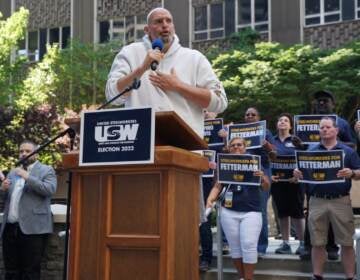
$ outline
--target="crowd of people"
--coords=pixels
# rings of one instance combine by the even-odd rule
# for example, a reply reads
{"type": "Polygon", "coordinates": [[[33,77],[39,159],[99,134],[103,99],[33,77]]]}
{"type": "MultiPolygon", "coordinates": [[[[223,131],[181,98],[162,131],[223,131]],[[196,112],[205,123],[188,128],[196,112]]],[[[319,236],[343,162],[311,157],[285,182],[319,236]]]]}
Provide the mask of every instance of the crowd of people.
{"type": "MultiPolygon", "coordinates": [[[[356,137],[360,143],[360,120],[351,128],[347,121],[338,116],[336,123],[332,118],[323,117],[320,122],[320,143],[306,145],[293,135],[293,116],[283,113],[277,117],[275,137],[268,128],[262,146],[248,150],[245,139],[238,137],[228,138],[227,126],[219,130],[219,136],[224,138],[227,152],[234,155],[252,154],[260,157],[260,167],[253,175],[259,178],[259,185],[253,186],[242,184],[223,184],[218,182],[216,174],[213,179],[203,179],[200,185],[200,232],[202,252],[199,268],[204,271],[208,269],[212,258],[212,245],[211,222],[204,216],[205,205],[210,208],[223,192],[221,203],[221,225],[230,248],[230,254],[241,279],[252,280],[255,266],[259,256],[266,254],[268,243],[267,207],[269,196],[272,195],[281,230],[282,244],[274,251],[279,254],[293,253],[289,244],[290,230],[293,225],[300,246],[294,251],[304,259],[311,257],[313,266],[313,280],[322,279],[324,263],[327,257],[338,258],[338,245],[341,245],[341,257],[347,279],[354,279],[355,263],[352,235],[355,230],[349,194],[352,180],[360,180],[360,158],[356,151],[356,137]],[[300,184],[303,173],[295,168],[291,180],[284,182],[271,172],[271,162],[278,156],[294,155],[296,150],[336,150],[345,152],[344,166],[335,176],[346,179],[342,183],[330,184],[300,184]]],[[[145,35],[142,40],[123,47],[115,58],[109,74],[106,86],[106,98],[110,101],[136,80],[141,81],[141,87],[133,90],[115,101],[128,107],[141,107],[150,106],[156,111],[174,111],[202,138],[204,134],[204,118],[213,118],[227,108],[228,102],[224,88],[205,56],[198,51],[183,47],[176,35],[172,15],[166,8],[156,8],[149,12],[144,30],[145,35]],[[160,39],[162,43],[154,47],[153,42],[160,39]]],[[[28,159],[27,166],[18,167],[10,171],[7,177],[0,174],[2,183],[0,193],[5,200],[5,210],[0,233],[3,241],[3,252],[6,274],[5,279],[40,279],[40,261],[47,234],[52,232],[52,220],[49,200],[56,190],[56,178],[54,170],[36,160],[36,155],[28,159]]],[[[314,94],[311,114],[326,115],[334,113],[335,97],[330,91],[321,90],[314,94]]],[[[260,112],[253,106],[244,111],[243,124],[261,121],[260,112]]],[[[37,147],[31,140],[20,143],[20,158],[29,155],[37,147]]],[[[213,162],[208,167],[215,168],[217,164],[213,162]]],[[[223,148],[217,147],[218,152],[223,148]]]]}
{"type": "MultiPolygon", "coordinates": [[[[294,252],[307,259],[312,244],[314,274],[313,279],[322,279],[325,244],[328,249],[328,256],[337,257],[337,244],[341,245],[342,259],[348,261],[344,265],[346,277],[352,280],[354,276],[354,260],[348,238],[353,231],[353,222],[349,212],[335,220],[331,218],[323,219],[321,214],[318,222],[315,213],[318,204],[314,201],[322,200],[325,204],[344,203],[344,213],[349,209],[349,189],[351,185],[351,179],[360,179],[360,160],[354,149],[356,143],[352,136],[353,132],[348,123],[340,117],[336,123],[323,120],[320,127],[320,145],[305,145],[292,134],[293,124],[291,115],[281,114],[278,118],[275,138],[267,128],[265,139],[260,148],[247,149],[244,139],[235,137],[226,144],[227,152],[237,155],[247,153],[260,156],[262,168],[253,175],[262,178],[258,187],[249,187],[243,184],[225,185],[213,180],[203,179],[201,183],[200,214],[205,213],[203,205],[211,206],[223,188],[227,188],[221,206],[221,225],[230,248],[230,252],[241,279],[252,280],[254,268],[259,256],[266,254],[268,239],[267,207],[269,196],[273,196],[274,202],[280,225],[283,242],[275,252],[281,254],[292,253],[289,244],[290,229],[292,224],[299,240],[299,247],[294,252]],[[338,173],[339,177],[345,178],[345,183],[336,184],[336,194],[327,195],[329,189],[313,184],[298,184],[301,173],[295,171],[292,179],[286,182],[280,182],[276,176],[272,176],[270,161],[280,155],[293,155],[297,149],[301,150],[322,149],[329,150],[340,147],[345,153],[345,168],[338,173]],[[345,231],[341,222],[346,215],[348,225],[345,231]],[[304,200],[308,209],[304,213],[304,200]]],[[[182,47],[176,33],[171,13],[163,8],[156,8],[148,14],[143,41],[124,46],[114,60],[106,87],[107,100],[113,98],[135,79],[141,80],[142,86],[118,100],[127,107],[142,106],[150,106],[157,111],[173,110],[201,137],[204,137],[204,119],[214,117],[225,110],[229,104],[223,87],[204,55],[197,51],[182,47]],[[158,39],[162,40],[164,46],[151,46],[158,39]]],[[[205,272],[209,267],[212,257],[212,246],[211,225],[204,215],[200,216],[200,232],[202,252],[200,259],[200,269],[205,272]]],[[[332,93],[323,90],[315,93],[312,105],[312,114],[329,114],[334,112],[335,99],[332,93]]],[[[257,122],[261,120],[260,112],[254,107],[245,110],[243,123],[257,122]]],[[[226,127],[218,131],[221,137],[227,138],[226,127]]],[[[354,127],[359,135],[360,125],[358,122],[354,127]]]]}
{"type": "MultiPolygon", "coordinates": [[[[270,178],[268,187],[262,180],[260,189],[255,188],[257,195],[253,195],[249,198],[246,185],[235,185],[219,184],[215,175],[213,188],[207,198],[207,207],[211,207],[219,192],[224,188],[228,192],[233,193],[232,206],[227,208],[226,198],[222,198],[221,209],[221,223],[230,246],[230,254],[242,280],[253,279],[253,269],[258,257],[264,255],[264,250],[262,246],[262,234],[259,228],[258,218],[259,212],[266,212],[268,196],[260,195],[270,191],[274,204],[274,210],[280,225],[281,237],[283,241],[275,251],[276,254],[293,254],[289,243],[290,231],[292,227],[296,237],[299,241],[299,245],[295,252],[302,260],[311,259],[313,266],[313,280],[323,279],[323,267],[326,259],[335,260],[339,258],[339,244],[341,248],[341,258],[346,279],[354,279],[355,271],[355,257],[353,245],[354,222],[350,197],[351,180],[360,180],[360,159],[355,145],[360,142],[360,121],[356,122],[353,128],[342,117],[337,117],[337,121],[330,115],[334,113],[335,97],[330,91],[319,91],[313,94],[312,111],[308,114],[322,115],[319,127],[320,143],[304,144],[298,137],[293,134],[293,116],[287,113],[280,114],[277,119],[275,136],[268,130],[262,148],[246,150],[245,140],[241,138],[234,138],[230,139],[226,149],[222,151],[237,154],[245,153],[261,155],[262,171],[266,178],[270,178]],[[340,150],[344,152],[344,168],[338,171],[336,176],[345,179],[344,183],[312,184],[298,183],[302,178],[302,174],[298,169],[294,169],[292,178],[286,181],[279,181],[277,176],[272,174],[269,162],[278,156],[289,155],[295,155],[295,150],[318,151],[340,150]],[[256,258],[254,260],[254,235],[258,241],[256,258]],[[247,223],[248,211],[253,212],[252,223],[247,223]],[[248,208],[249,203],[258,207],[248,208]],[[239,146],[236,150],[233,142],[239,146]],[[257,203],[253,204],[254,198],[257,203]]],[[[243,123],[249,122],[250,114],[252,123],[260,120],[260,114],[256,108],[252,107],[246,110],[243,123]]],[[[205,271],[209,269],[210,263],[205,263],[203,259],[200,263],[200,270],[205,271]]],[[[267,224],[267,214],[264,215],[260,224],[267,224]]],[[[221,135],[227,137],[223,130],[220,130],[221,135]]],[[[267,231],[265,238],[268,239],[267,231]]]]}

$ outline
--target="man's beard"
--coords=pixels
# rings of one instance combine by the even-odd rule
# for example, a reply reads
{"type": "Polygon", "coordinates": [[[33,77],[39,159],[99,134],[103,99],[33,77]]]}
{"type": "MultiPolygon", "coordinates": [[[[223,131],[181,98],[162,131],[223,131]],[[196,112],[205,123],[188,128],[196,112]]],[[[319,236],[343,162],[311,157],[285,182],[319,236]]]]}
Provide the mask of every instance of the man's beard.
{"type": "Polygon", "coordinates": [[[174,35],[170,35],[166,36],[162,36],[160,37],[164,44],[168,44],[172,42],[174,37],[174,35]]]}

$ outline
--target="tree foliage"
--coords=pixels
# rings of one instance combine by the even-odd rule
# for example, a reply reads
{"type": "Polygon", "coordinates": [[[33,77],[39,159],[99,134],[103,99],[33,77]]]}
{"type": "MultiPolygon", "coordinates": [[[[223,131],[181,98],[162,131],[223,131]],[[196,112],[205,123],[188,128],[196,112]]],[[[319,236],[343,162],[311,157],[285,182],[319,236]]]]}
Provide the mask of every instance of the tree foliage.
{"type": "Polygon", "coordinates": [[[56,74],[56,79],[53,84],[55,94],[51,97],[52,102],[56,103],[62,112],[66,106],[76,111],[80,111],[82,104],[99,104],[105,102],[105,97],[104,92],[108,74],[115,55],[115,50],[120,46],[119,42],[113,42],[103,45],[99,44],[83,43],[73,40],[71,43],[71,47],[60,51],[56,51],[57,55],[51,60],[51,66],[56,74]]]}
{"type": "Polygon", "coordinates": [[[277,116],[283,112],[289,112],[293,114],[310,113],[310,102],[314,91],[321,89],[331,90],[336,97],[337,103],[336,109],[338,114],[350,120],[354,117],[354,113],[360,104],[359,84],[360,62],[360,42],[335,50],[321,50],[308,45],[295,45],[287,47],[277,43],[260,42],[246,49],[239,49],[235,47],[219,55],[212,61],[215,70],[225,87],[229,100],[229,107],[223,115],[228,121],[242,121],[245,110],[251,106],[256,106],[264,118],[270,121],[273,127],[277,116]],[[350,105],[348,100],[352,100],[350,105]]]}
{"type": "Polygon", "coordinates": [[[21,8],[10,17],[5,20],[2,20],[2,16],[0,12],[0,85],[0,103],[2,104],[6,103],[13,94],[15,92],[20,89],[22,85],[19,79],[22,75],[24,59],[20,57],[14,57],[12,54],[14,48],[20,40],[24,38],[29,14],[27,10],[21,8]]]}
{"type": "MultiPolygon", "coordinates": [[[[48,104],[48,97],[51,96],[53,80],[56,75],[49,75],[49,71],[45,72],[47,60],[46,59],[42,62],[32,67],[28,67],[25,63],[26,59],[23,57],[14,57],[13,54],[20,40],[24,38],[29,12],[22,8],[5,21],[0,20],[0,42],[1,46],[0,51],[0,169],[8,169],[12,167],[18,156],[18,145],[25,139],[32,140],[39,144],[43,143],[55,133],[58,129],[58,116],[56,112],[56,107],[48,104]]],[[[60,155],[54,144],[39,156],[44,162],[52,164],[58,161],[60,155]]]]}

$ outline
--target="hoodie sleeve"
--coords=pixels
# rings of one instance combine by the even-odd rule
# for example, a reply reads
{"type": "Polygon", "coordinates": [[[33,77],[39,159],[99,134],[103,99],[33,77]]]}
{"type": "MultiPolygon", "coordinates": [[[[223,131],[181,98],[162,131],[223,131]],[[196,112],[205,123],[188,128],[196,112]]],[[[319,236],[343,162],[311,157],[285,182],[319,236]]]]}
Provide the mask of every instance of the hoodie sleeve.
{"type": "Polygon", "coordinates": [[[224,111],[227,107],[228,103],[227,97],[223,86],[214,72],[209,62],[204,55],[201,54],[201,57],[198,65],[197,74],[197,86],[209,89],[211,94],[211,97],[209,105],[206,109],[210,112],[220,113],[224,111]]]}
{"type": "MultiPolygon", "coordinates": [[[[115,96],[119,93],[117,87],[117,81],[121,78],[131,73],[131,69],[130,64],[127,58],[128,56],[125,46],[116,56],[113,62],[111,69],[109,73],[105,91],[106,99],[109,100],[115,96]]],[[[126,102],[126,97],[119,97],[118,99],[114,100],[113,104],[116,105],[120,105],[126,102]]]]}

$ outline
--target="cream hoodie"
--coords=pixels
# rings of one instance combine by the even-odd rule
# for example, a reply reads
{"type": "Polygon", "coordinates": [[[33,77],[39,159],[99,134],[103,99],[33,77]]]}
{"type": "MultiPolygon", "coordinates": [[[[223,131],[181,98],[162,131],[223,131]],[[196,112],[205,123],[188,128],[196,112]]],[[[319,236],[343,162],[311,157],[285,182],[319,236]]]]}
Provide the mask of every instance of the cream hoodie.
{"type": "MultiPolygon", "coordinates": [[[[227,106],[227,98],[223,86],[213,71],[211,66],[206,57],[196,50],[182,47],[176,35],[169,49],[164,56],[157,68],[161,72],[169,74],[173,67],[180,80],[187,84],[198,87],[210,89],[211,93],[211,100],[207,110],[213,112],[219,113],[225,110],[227,106]]],[[[204,128],[204,117],[203,108],[189,100],[185,99],[181,94],[172,91],[166,92],[152,85],[149,79],[149,74],[152,70],[148,69],[141,77],[141,85],[139,89],[133,91],[125,97],[117,99],[114,104],[125,104],[125,107],[138,107],[149,106],[155,109],[155,111],[175,111],[202,139],[204,128]]],[[[116,84],[118,79],[125,76],[141,65],[149,49],[151,49],[151,43],[148,37],[144,36],[143,41],[131,44],[123,47],[114,60],[108,79],[106,87],[106,98],[109,100],[118,94],[116,84]]]]}

